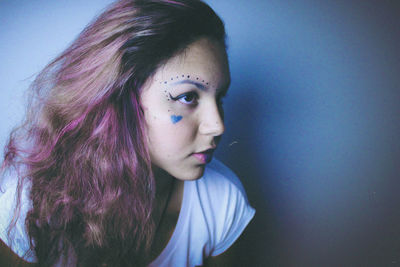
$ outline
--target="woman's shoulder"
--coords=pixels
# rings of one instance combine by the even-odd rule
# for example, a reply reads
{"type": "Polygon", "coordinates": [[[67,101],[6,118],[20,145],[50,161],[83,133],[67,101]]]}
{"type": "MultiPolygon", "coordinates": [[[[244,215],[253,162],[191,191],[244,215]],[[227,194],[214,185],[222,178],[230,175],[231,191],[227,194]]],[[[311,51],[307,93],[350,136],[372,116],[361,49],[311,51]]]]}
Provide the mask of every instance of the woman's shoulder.
{"type": "Polygon", "coordinates": [[[254,208],[250,205],[244,188],[238,176],[227,166],[217,159],[213,159],[208,165],[202,178],[198,180],[197,191],[198,198],[205,220],[210,227],[207,229],[212,229],[210,234],[213,245],[210,255],[215,256],[220,254],[230,247],[242,232],[249,222],[254,216],[255,212],[254,208]]]}
{"type": "Polygon", "coordinates": [[[253,209],[248,200],[246,192],[238,176],[228,167],[223,163],[217,159],[213,159],[206,167],[203,177],[196,181],[197,184],[194,190],[196,190],[195,194],[202,207],[209,207],[205,209],[211,211],[212,216],[232,216],[238,213],[252,213],[253,209]]]}
{"type": "Polygon", "coordinates": [[[30,244],[28,235],[25,226],[25,220],[27,213],[31,207],[31,203],[29,199],[29,195],[30,185],[29,181],[25,181],[22,185],[19,213],[15,214],[17,203],[17,195],[18,181],[17,176],[10,174],[6,174],[2,176],[0,184],[0,239],[15,253],[19,256],[29,261],[35,261],[35,259],[30,252],[30,244]],[[10,223],[15,219],[15,225],[9,232],[10,223]]]}
{"type": "Polygon", "coordinates": [[[0,184],[0,239],[7,243],[6,240],[7,228],[13,218],[13,214],[16,207],[16,201],[17,185],[18,183],[16,179],[10,178],[10,175],[3,175],[0,184]]]}
{"type": "Polygon", "coordinates": [[[199,180],[199,182],[205,183],[210,190],[216,190],[222,193],[221,191],[235,191],[233,193],[237,193],[243,196],[247,202],[247,196],[244,188],[239,178],[231,169],[218,159],[214,158],[207,166],[204,174],[202,179],[199,180]]]}

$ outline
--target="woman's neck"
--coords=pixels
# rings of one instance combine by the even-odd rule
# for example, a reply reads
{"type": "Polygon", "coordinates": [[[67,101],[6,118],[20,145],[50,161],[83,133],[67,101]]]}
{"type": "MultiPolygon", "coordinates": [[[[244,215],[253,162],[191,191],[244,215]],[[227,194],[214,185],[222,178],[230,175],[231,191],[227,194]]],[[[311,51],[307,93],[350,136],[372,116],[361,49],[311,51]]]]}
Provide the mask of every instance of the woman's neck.
{"type": "Polygon", "coordinates": [[[164,170],[156,166],[153,166],[153,173],[155,181],[156,187],[156,198],[161,198],[166,195],[168,195],[171,190],[171,186],[175,178],[164,170]]]}

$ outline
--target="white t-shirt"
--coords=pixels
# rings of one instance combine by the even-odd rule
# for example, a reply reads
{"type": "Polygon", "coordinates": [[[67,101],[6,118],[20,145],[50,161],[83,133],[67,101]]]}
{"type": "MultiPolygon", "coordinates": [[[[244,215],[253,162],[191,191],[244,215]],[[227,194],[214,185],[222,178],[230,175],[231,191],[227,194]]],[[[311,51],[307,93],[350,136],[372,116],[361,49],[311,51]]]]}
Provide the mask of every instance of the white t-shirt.
{"type": "MultiPolygon", "coordinates": [[[[167,245],[158,257],[148,267],[175,266],[193,266],[202,265],[205,258],[221,254],[230,247],[243,231],[255,214],[255,210],[249,205],[245,191],[239,179],[231,170],[218,160],[214,159],[206,167],[203,177],[194,181],[185,181],[182,204],[181,209],[175,229],[167,245]]],[[[12,242],[8,242],[6,229],[12,216],[14,203],[15,182],[2,187],[7,189],[5,193],[0,192],[0,238],[20,256],[31,262],[36,261],[34,253],[29,253],[29,241],[24,225],[26,213],[31,207],[25,191],[23,195],[23,205],[21,211],[21,216],[17,224],[12,242]],[[28,251],[27,255],[23,254],[28,251]]]]}

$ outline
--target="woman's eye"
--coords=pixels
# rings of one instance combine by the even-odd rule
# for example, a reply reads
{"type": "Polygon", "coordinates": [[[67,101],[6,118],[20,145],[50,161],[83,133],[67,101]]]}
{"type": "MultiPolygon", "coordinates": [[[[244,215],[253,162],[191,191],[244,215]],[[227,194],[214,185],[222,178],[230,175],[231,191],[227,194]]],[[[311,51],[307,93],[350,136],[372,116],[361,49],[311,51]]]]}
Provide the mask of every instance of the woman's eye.
{"type": "Polygon", "coordinates": [[[170,94],[171,99],[177,101],[181,102],[181,103],[189,105],[193,105],[197,103],[198,96],[197,94],[193,92],[189,92],[178,96],[176,97],[172,97],[170,94]]]}

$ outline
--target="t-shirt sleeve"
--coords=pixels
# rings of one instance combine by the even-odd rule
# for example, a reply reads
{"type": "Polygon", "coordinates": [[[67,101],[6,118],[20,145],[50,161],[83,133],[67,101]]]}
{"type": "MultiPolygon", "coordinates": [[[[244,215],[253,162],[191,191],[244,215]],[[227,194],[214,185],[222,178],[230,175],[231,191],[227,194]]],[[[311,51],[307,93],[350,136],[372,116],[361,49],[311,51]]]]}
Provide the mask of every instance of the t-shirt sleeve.
{"type": "Polygon", "coordinates": [[[221,225],[221,227],[217,227],[219,230],[216,235],[214,243],[214,247],[211,252],[211,256],[216,256],[227,250],[238,238],[240,236],[255,214],[255,209],[250,206],[244,189],[240,181],[236,175],[229,170],[228,174],[230,182],[225,188],[224,192],[225,196],[221,196],[220,209],[221,209],[216,216],[220,218],[217,219],[221,225]]]}
{"type": "Polygon", "coordinates": [[[23,186],[21,194],[21,202],[20,213],[16,220],[15,225],[8,236],[8,228],[13,217],[16,204],[17,180],[10,176],[5,176],[5,180],[0,183],[0,240],[18,256],[29,262],[35,262],[36,258],[33,251],[30,248],[30,242],[28,234],[25,227],[25,220],[27,212],[31,209],[31,203],[29,199],[29,191],[30,185],[26,183],[23,186]]]}

